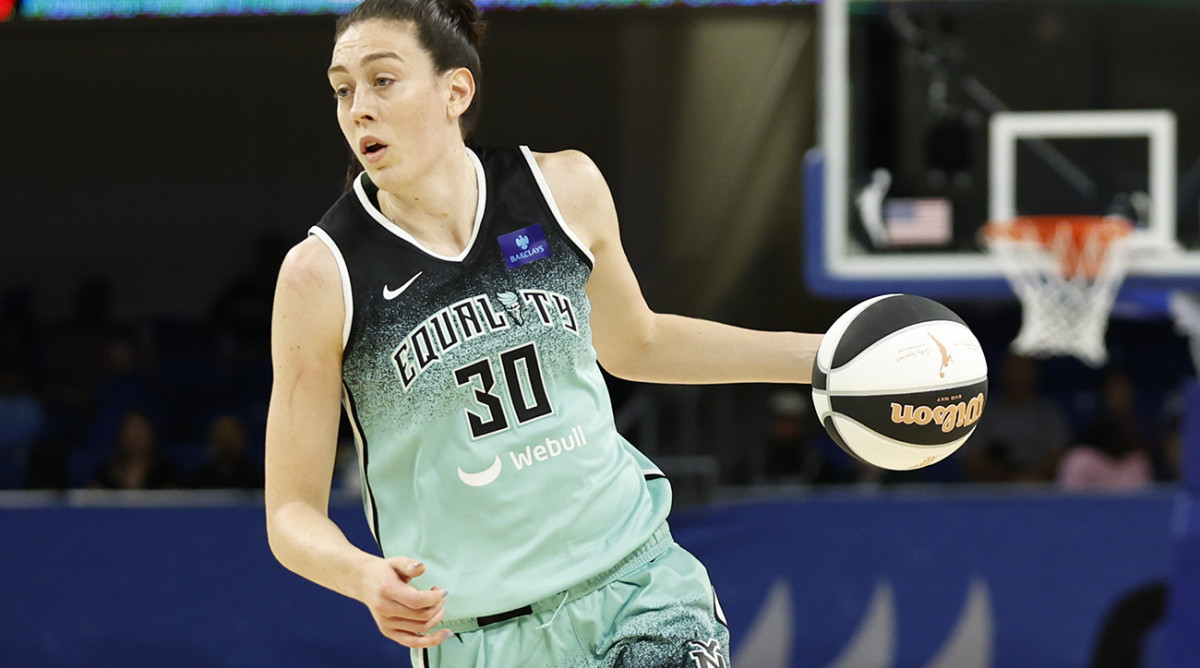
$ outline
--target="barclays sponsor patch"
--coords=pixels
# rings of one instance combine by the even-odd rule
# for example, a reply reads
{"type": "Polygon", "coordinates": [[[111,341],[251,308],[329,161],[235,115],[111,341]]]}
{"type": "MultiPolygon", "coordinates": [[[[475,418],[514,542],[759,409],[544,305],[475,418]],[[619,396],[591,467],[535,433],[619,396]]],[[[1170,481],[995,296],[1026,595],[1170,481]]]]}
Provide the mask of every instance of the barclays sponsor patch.
{"type": "Polygon", "coordinates": [[[499,236],[498,240],[507,268],[512,269],[549,256],[551,251],[540,222],[514,232],[499,236]]]}

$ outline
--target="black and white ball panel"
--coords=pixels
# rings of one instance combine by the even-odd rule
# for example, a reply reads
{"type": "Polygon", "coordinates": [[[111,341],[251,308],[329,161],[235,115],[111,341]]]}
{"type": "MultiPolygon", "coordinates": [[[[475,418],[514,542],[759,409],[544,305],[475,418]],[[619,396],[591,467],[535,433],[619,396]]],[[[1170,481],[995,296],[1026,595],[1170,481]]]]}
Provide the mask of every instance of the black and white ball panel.
{"type": "Polygon", "coordinates": [[[858,304],[840,317],[826,334],[813,365],[813,401],[819,417],[832,438],[851,455],[877,466],[895,470],[917,469],[943,459],[962,445],[974,430],[987,397],[987,370],[982,348],[965,323],[945,305],[914,295],[883,295],[858,304]]]}

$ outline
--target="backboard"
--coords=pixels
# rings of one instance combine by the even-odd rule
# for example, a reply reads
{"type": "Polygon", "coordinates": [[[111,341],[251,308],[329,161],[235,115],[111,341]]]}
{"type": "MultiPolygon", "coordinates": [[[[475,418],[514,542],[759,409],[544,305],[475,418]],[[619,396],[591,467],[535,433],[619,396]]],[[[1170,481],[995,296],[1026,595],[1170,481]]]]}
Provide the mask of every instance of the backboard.
{"type": "Polygon", "coordinates": [[[1178,0],[1135,2],[1131,0],[827,0],[822,7],[820,146],[806,157],[805,236],[807,282],[816,295],[861,298],[894,290],[936,297],[1013,296],[1001,269],[984,250],[979,232],[987,221],[1042,214],[1122,215],[1136,224],[1127,290],[1200,289],[1200,86],[1200,64],[1194,40],[1200,32],[1200,4],[1178,0]]]}

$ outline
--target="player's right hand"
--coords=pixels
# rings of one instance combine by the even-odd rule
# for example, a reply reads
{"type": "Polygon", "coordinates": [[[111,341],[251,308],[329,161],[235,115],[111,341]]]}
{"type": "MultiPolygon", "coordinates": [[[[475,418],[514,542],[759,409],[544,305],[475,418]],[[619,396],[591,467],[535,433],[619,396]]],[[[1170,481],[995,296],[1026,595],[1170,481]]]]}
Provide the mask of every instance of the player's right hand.
{"type": "Polygon", "coordinates": [[[367,606],[379,629],[384,636],[410,648],[425,648],[439,645],[453,634],[447,630],[429,633],[443,618],[446,592],[441,586],[422,591],[408,583],[425,571],[424,565],[411,558],[401,557],[373,560],[362,573],[363,583],[359,600],[367,606]]]}

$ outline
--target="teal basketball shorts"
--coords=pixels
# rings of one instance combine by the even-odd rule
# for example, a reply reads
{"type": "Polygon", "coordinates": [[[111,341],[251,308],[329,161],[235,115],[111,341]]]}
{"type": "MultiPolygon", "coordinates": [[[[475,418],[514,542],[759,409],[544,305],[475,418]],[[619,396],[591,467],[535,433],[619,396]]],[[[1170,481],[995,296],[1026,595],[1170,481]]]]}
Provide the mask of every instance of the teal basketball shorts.
{"type": "Polygon", "coordinates": [[[648,542],[609,571],[578,586],[515,611],[491,617],[446,622],[442,625],[456,634],[437,647],[411,652],[414,668],[730,668],[728,628],[704,566],[695,557],[673,542],[665,525],[648,542]]]}

